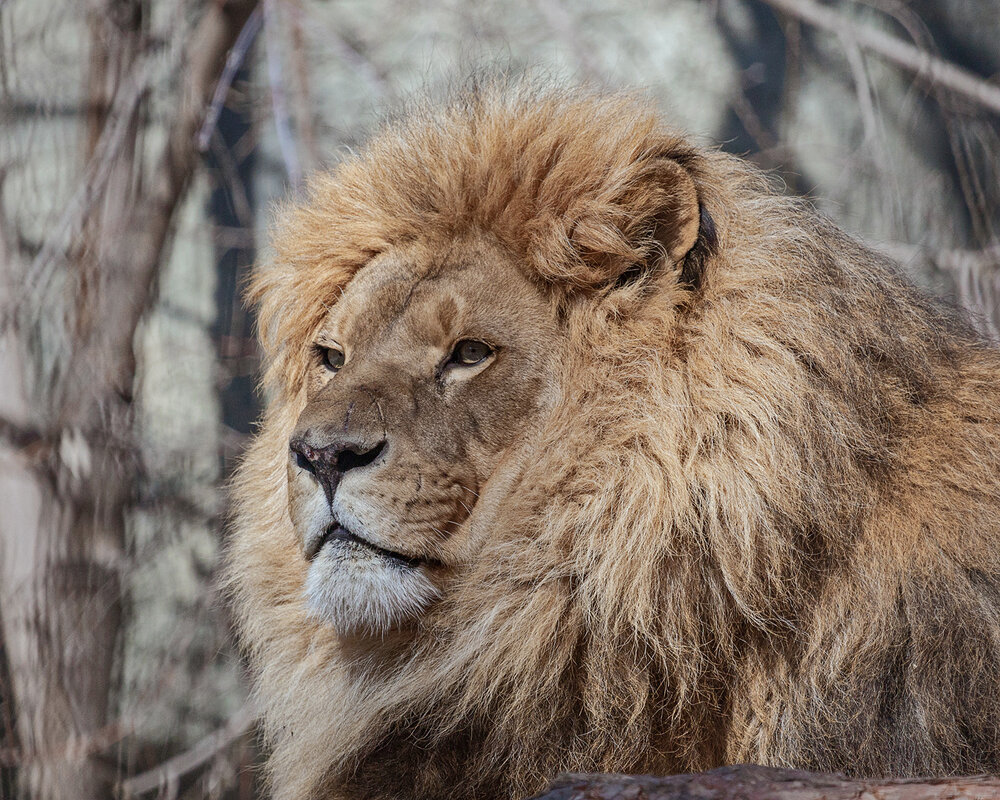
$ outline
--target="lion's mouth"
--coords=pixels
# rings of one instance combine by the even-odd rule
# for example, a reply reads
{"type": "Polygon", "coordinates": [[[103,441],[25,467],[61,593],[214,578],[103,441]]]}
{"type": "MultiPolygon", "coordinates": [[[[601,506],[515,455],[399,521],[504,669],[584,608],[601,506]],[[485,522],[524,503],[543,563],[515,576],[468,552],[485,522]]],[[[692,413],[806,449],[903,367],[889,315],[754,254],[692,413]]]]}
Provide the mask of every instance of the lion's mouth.
{"type": "Polygon", "coordinates": [[[399,566],[404,566],[408,568],[415,568],[422,563],[421,559],[381,547],[353,533],[338,523],[333,523],[326,530],[316,549],[317,554],[327,543],[338,543],[343,546],[365,550],[389,561],[399,566]]]}

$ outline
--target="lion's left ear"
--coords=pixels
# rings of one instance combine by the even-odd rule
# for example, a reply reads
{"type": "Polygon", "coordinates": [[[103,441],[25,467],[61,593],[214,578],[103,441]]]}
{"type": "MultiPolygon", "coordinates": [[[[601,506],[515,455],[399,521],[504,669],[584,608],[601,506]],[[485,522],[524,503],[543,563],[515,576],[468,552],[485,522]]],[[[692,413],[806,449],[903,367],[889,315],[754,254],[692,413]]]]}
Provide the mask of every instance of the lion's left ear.
{"type": "Polygon", "coordinates": [[[712,250],[701,246],[707,226],[714,237],[711,221],[699,203],[698,189],[683,157],[665,153],[644,156],[602,171],[599,178],[582,189],[578,165],[545,179],[537,194],[560,198],[551,204],[555,213],[542,213],[523,228],[528,235],[529,257],[540,275],[547,279],[596,289],[624,287],[662,267],[678,269],[678,280],[693,286],[699,284],[703,252],[712,250]]]}
{"type": "Polygon", "coordinates": [[[653,190],[660,195],[660,200],[654,204],[653,218],[654,222],[653,237],[663,248],[666,254],[674,264],[681,264],[698,239],[700,223],[700,209],[697,189],[689,172],[677,162],[671,159],[657,159],[651,169],[652,174],[646,178],[655,184],[653,190]]]}
{"type": "Polygon", "coordinates": [[[714,239],[714,229],[711,219],[699,201],[697,187],[688,169],[672,157],[649,158],[641,167],[616,201],[629,217],[623,231],[634,255],[628,264],[614,258],[608,265],[610,282],[616,288],[626,286],[656,269],[663,267],[678,269],[678,280],[694,287],[700,283],[701,253],[714,239]]]}

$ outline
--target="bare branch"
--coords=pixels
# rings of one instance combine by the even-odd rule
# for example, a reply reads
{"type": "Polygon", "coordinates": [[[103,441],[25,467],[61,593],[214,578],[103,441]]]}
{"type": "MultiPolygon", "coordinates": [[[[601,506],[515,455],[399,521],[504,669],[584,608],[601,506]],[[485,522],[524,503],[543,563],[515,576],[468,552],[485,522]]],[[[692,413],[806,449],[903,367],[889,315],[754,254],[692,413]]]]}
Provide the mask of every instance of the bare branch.
{"type": "Polygon", "coordinates": [[[928,269],[947,273],[953,281],[959,302],[970,313],[972,323],[985,336],[1000,343],[1000,245],[977,250],[951,249],[931,249],[900,243],[893,243],[874,246],[912,269],[919,264],[924,272],[928,269]]]}
{"type": "Polygon", "coordinates": [[[737,86],[730,101],[732,108],[738,119],[761,152],[774,150],[779,144],[773,135],[768,131],[747,97],[743,87],[737,86]]]}
{"type": "Polygon", "coordinates": [[[230,87],[262,25],[262,10],[260,6],[254,9],[241,31],[235,43],[227,56],[225,67],[216,85],[210,106],[198,135],[198,147],[201,152],[207,151],[230,87]]]}
{"type": "Polygon", "coordinates": [[[256,713],[251,705],[247,704],[234,714],[224,726],[206,736],[189,749],[169,759],[153,769],[122,781],[120,787],[122,797],[128,798],[176,785],[180,778],[205,764],[245,734],[251,727],[256,717],[256,713]]]}
{"type": "Polygon", "coordinates": [[[45,750],[27,751],[22,748],[10,747],[0,748],[0,767],[21,767],[53,758],[72,759],[78,760],[105,750],[121,740],[128,734],[129,728],[120,721],[116,721],[86,735],[75,737],[58,745],[48,744],[45,750]]]}
{"type": "Polygon", "coordinates": [[[167,140],[147,185],[147,190],[137,203],[127,227],[136,236],[129,257],[130,270],[118,287],[120,296],[129,299],[116,314],[106,320],[103,331],[107,358],[122,376],[122,383],[130,383],[132,359],[132,341],[140,318],[147,306],[176,208],[181,200],[188,182],[198,163],[197,136],[219,77],[223,71],[227,54],[258,4],[256,0],[221,0],[211,4],[191,35],[184,56],[185,80],[182,86],[180,107],[167,134],[167,140]]]}
{"type": "MultiPolygon", "coordinates": [[[[15,228],[10,219],[5,207],[0,206],[0,264],[6,265],[8,271],[12,271],[13,264],[21,259],[24,255],[24,249],[20,240],[19,232],[15,228]]],[[[3,197],[3,190],[9,169],[9,164],[0,164],[0,197],[3,197]]],[[[6,309],[0,307],[0,326],[2,326],[6,309]]]]}
{"type": "Polygon", "coordinates": [[[279,146],[286,169],[289,181],[293,188],[298,189],[302,183],[302,174],[294,139],[291,132],[282,65],[283,57],[278,20],[278,10],[274,0],[263,0],[264,20],[266,31],[266,54],[273,113],[279,146]]]}
{"type": "Polygon", "coordinates": [[[19,450],[23,450],[44,440],[44,432],[30,425],[21,424],[10,419],[0,417],[0,444],[19,450]]]}
{"type": "Polygon", "coordinates": [[[842,34],[838,34],[842,42],[854,82],[864,128],[866,142],[876,143],[878,139],[878,125],[872,97],[872,88],[865,68],[863,55],[856,39],[842,34]]]}
{"type": "Polygon", "coordinates": [[[852,38],[862,47],[909,71],[919,78],[946,88],[1000,115],[1000,86],[995,85],[960,67],[885,32],[855,24],[838,13],[811,0],[763,0],[776,9],[812,25],[842,37],[852,38]]]}
{"type": "Polygon", "coordinates": [[[238,173],[238,168],[232,152],[223,139],[221,135],[213,136],[212,154],[215,158],[216,162],[233,203],[235,215],[240,225],[240,230],[245,232],[253,230],[253,214],[246,188],[238,173]]]}
{"type": "Polygon", "coordinates": [[[1000,273],[1000,246],[994,246],[981,249],[939,248],[930,248],[898,242],[880,244],[876,243],[873,246],[890,256],[904,263],[916,260],[925,260],[942,270],[951,272],[970,269],[993,270],[1000,273]]]}
{"type": "Polygon", "coordinates": [[[334,26],[328,23],[322,14],[310,14],[308,21],[309,25],[316,25],[322,28],[324,45],[332,50],[337,56],[342,61],[354,71],[356,75],[366,82],[376,97],[382,99],[386,98],[391,100],[395,98],[395,94],[382,69],[372,61],[360,44],[343,34],[334,26]]]}
{"type": "Polygon", "coordinates": [[[59,219],[49,232],[40,250],[31,264],[27,278],[25,292],[31,294],[45,288],[57,255],[67,247],[67,241],[82,230],[96,199],[100,197],[110,177],[137,107],[149,84],[154,61],[147,56],[138,66],[116,96],[105,125],[93,153],[75,191],[59,219]]]}
{"type": "Polygon", "coordinates": [[[289,31],[291,39],[290,55],[296,80],[296,90],[293,94],[293,106],[296,123],[296,129],[309,162],[308,166],[313,169],[320,161],[312,112],[314,105],[311,97],[309,73],[307,62],[307,49],[303,26],[304,13],[300,0],[291,0],[288,6],[289,18],[289,31]]]}

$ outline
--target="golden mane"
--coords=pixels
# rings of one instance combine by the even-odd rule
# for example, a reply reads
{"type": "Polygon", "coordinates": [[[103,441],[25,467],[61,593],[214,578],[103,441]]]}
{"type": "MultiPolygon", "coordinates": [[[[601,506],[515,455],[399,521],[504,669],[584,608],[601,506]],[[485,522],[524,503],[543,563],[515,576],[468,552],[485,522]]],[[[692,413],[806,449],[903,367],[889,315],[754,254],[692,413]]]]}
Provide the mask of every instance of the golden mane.
{"type": "Polygon", "coordinates": [[[633,97],[585,92],[541,95],[525,88],[504,90],[495,87],[443,109],[420,108],[379,135],[356,156],[310,180],[305,202],[285,208],[274,231],[275,266],[258,274],[251,290],[250,300],[260,301],[259,321],[267,354],[298,353],[312,328],[355,272],[379,253],[413,239],[434,237],[444,241],[472,228],[490,233],[545,280],[572,286],[598,286],[655,253],[654,222],[663,209],[664,193],[644,179],[656,157],[672,158],[694,168],[694,150],[682,138],[664,132],[653,108],[633,97]]]}
{"type": "Polygon", "coordinates": [[[649,105],[627,95],[486,87],[414,113],[383,131],[364,150],[311,181],[307,199],[286,209],[275,237],[276,261],[254,283],[273,403],[237,478],[228,585],[262,705],[276,797],[514,797],[537,789],[557,771],[691,771],[740,761],[875,774],[1000,770],[1000,447],[1000,355],[899,276],[895,267],[795,200],[777,195],[754,167],[666,131],[649,105]],[[558,407],[472,513],[482,548],[457,585],[422,621],[416,635],[346,652],[331,630],[308,617],[300,599],[304,566],[294,558],[284,490],[287,436],[298,410],[306,344],[345,283],[378,252],[417,238],[444,242],[471,229],[491,236],[565,299],[565,322],[574,341],[558,407]],[[652,267],[659,254],[655,232],[667,196],[646,179],[656,158],[676,161],[691,175],[707,219],[695,280],[647,281],[623,301],[611,288],[630,267],[652,267]]]}

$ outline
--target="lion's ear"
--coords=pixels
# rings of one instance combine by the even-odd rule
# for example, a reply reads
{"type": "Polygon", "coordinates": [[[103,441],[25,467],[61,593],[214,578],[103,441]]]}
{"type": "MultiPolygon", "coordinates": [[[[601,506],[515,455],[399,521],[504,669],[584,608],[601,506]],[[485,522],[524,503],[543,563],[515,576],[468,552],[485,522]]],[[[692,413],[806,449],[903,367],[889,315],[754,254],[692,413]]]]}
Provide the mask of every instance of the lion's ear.
{"type": "Polygon", "coordinates": [[[529,242],[528,256],[542,278],[595,289],[624,287],[662,267],[678,270],[678,279],[690,285],[697,285],[703,260],[701,242],[706,217],[700,205],[697,185],[683,158],[671,153],[645,154],[606,170],[599,180],[589,185],[580,179],[576,164],[568,177],[561,173],[544,181],[537,194],[549,201],[541,204],[543,212],[523,227],[529,242]]]}
{"type": "Polygon", "coordinates": [[[614,278],[613,285],[619,288],[662,266],[679,268],[678,280],[690,285],[698,285],[700,281],[702,240],[714,240],[714,228],[706,210],[700,204],[696,185],[689,171],[675,159],[664,157],[649,160],[619,202],[629,211],[632,222],[627,233],[634,251],[644,254],[644,258],[629,265],[614,278]]]}
{"type": "Polygon", "coordinates": [[[693,179],[685,168],[672,159],[658,159],[655,165],[655,179],[663,194],[659,210],[655,215],[655,225],[653,236],[674,264],[680,264],[698,240],[700,221],[700,209],[698,195],[693,179]]]}

